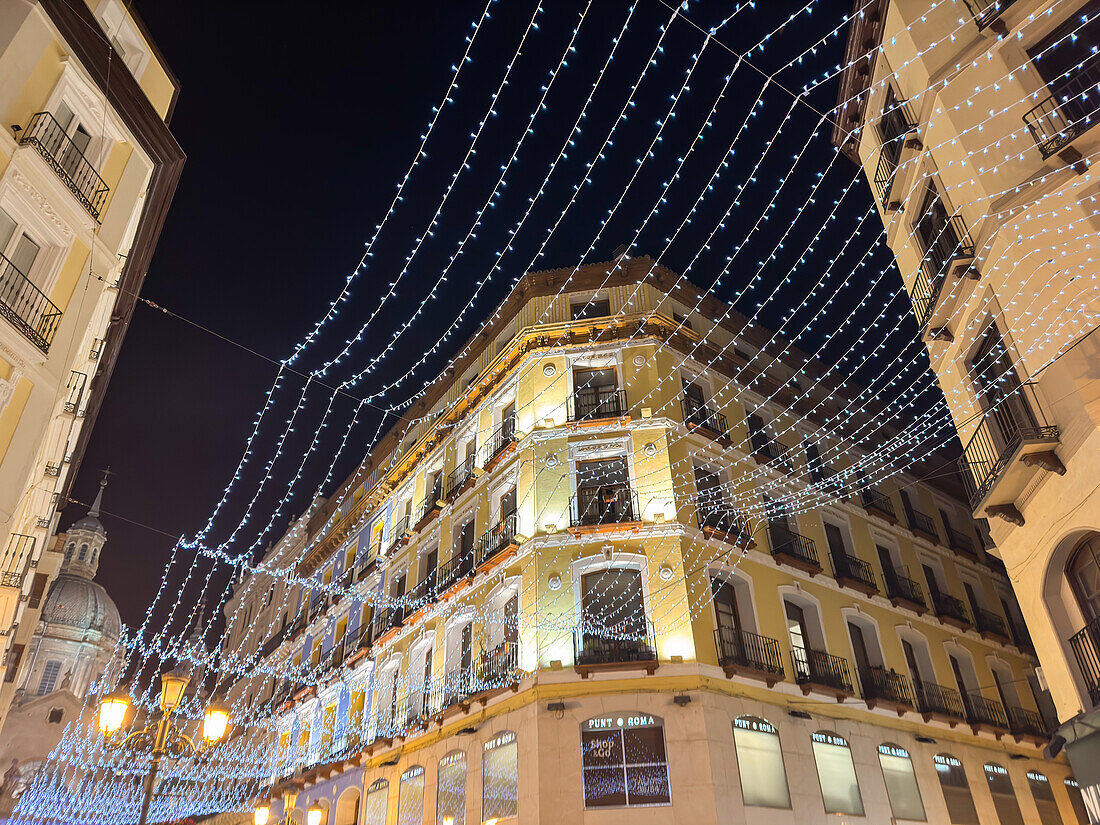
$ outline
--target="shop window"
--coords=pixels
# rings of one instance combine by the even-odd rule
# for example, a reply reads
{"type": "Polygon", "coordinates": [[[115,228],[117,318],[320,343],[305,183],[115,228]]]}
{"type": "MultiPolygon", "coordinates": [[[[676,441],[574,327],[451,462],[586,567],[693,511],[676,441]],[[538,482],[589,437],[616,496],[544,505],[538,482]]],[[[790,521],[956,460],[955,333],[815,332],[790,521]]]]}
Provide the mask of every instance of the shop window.
{"type": "Polygon", "coordinates": [[[893,817],[898,820],[926,821],[926,815],[910,754],[904,749],[889,742],[878,746],[879,759],[888,793],[893,817]]]}
{"type": "Polygon", "coordinates": [[[387,780],[379,778],[370,785],[367,791],[366,800],[364,808],[364,825],[386,825],[388,801],[388,790],[389,784],[387,780]]]}
{"type": "Polygon", "coordinates": [[[1090,821],[1079,784],[1073,777],[1067,777],[1064,782],[1071,804],[1078,821],[1078,825],[1090,825],[1090,821]]]}
{"type": "Polygon", "coordinates": [[[624,713],[590,719],[583,723],[581,733],[585,808],[632,807],[670,805],[670,786],[662,719],[643,713],[624,713]]]}
{"type": "Polygon", "coordinates": [[[734,740],[744,804],[750,806],[790,809],[791,803],[780,739],[775,727],[765,720],[757,717],[741,716],[733,721],[734,740]]]}
{"type": "Polygon", "coordinates": [[[399,782],[397,825],[420,825],[423,821],[424,793],[424,768],[418,765],[409,768],[401,774],[399,782]]]}
{"type": "Polygon", "coordinates": [[[482,804],[482,822],[518,816],[518,747],[516,734],[511,731],[503,731],[493,737],[484,744],[482,786],[483,799],[482,804]]]}
{"type": "Polygon", "coordinates": [[[962,763],[956,758],[947,754],[937,754],[933,759],[949,815],[951,825],[980,825],[972,795],[962,763]]]}
{"type": "Polygon", "coordinates": [[[466,786],[467,770],[465,753],[461,751],[454,751],[444,756],[439,762],[437,774],[437,812],[436,821],[437,825],[464,825],[465,821],[464,817],[466,797],[466,786]]]}
{"type": "Polygon", "coordinates": [[[996,763],[985,763],[984,769],[1000,825],[1023,825],[1023,818],[1008,771],[1002,766],[996,763]]]}
{"type": "Polygon", "coordinates": [[[829,731],[820,731],[812,734],[812,745],[826,813],[846,814],[861,816],[865,814],[849,743],[842,737],[829,731]]]}
{"type": "Polygon", "coordinates": [[[1044,774],[1029,770],[1026,774],[1030,790],[1040,818],[1041,825],[1064,825],[1049,780],[1044,774]]]}

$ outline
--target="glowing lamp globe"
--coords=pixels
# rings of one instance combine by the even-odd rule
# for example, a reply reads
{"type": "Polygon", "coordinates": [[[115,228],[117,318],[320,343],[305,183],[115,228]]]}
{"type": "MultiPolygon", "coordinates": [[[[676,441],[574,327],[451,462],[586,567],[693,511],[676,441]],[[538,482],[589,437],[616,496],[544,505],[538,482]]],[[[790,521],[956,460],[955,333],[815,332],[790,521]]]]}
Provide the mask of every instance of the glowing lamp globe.
{"type": "Polygon", "coordinates": [[[270,807],[266,805],[256,807],[253,819],[255,825],[267,825],[270,817],[270,807]]]}
{"type": "Polygon", "coordinates": [[[307,810],[307,825],[320,825],[322,818],[323,812],[321,808],[317,806],[313,806],[307,810]]]}
{"type": "Polygon", "coordinates": [[[171,711],[178,707],[181,702],[190,677],[172,672],[161,674],[161,692],[160,703],[163,710],[171,711]]]}
{"type": "MultiPolygon", "coordinates": [[[[219,741],[225,736],[229,723],[229,714],[226,709],[218,705],[210,705],[205,712],[202,731],[203,739],[210,744],[219,741]]],[[[263,822],[255,825],[265,825],[263,822]]]]}
{"type": "Polygon", "coordinates": [[[123,724],[130,705],[129,698],[123,694],[115,694],[104,697],[100,704],[98,716],[98,728],[105,735],[110,736],[119,730],[123,724]]]}

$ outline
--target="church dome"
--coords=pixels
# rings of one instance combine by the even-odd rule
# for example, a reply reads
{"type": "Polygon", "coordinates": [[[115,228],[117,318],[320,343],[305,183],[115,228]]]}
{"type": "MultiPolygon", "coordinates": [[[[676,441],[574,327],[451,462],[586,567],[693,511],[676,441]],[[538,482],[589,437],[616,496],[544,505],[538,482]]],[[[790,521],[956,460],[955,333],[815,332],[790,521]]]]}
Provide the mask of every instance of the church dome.
{"type": "Polygon", "coordinates": [[[41,622],[72,627],[84,631],[93,630],[98,631],[113,641],[119,638],[121,627],[120,617],[116,605],[101,585],[85,577],[62,573],[51,585],[41,612],[41,622]]]}

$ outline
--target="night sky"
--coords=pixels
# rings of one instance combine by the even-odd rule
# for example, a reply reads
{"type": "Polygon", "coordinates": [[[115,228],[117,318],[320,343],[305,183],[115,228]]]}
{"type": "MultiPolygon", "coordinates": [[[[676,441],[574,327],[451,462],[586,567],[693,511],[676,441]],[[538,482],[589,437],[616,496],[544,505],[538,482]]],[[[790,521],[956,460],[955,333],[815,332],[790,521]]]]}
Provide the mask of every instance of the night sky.
{"type": "MultiPolygon", "coordinates": [[[[139,303],[73,493],[88,502],[104,466],[115,471],[103,505],[109,541],[99,575],[131,627],[143,622],[177,536],[201,530],[229,480],[278,365],[329,306],[386,210],[484,3],[179,3],[174,0],[138,0],[136,7],[183,86],[171,127],[189,157],[142,295],[237,345],[139,303]]],[[[657,216],[642,224],[706,117],[738,58],[712,40],[657,147],[599,240],[591,240],[623,191],[704,39],[682,20],[671,25],[635,103],[577,201],[532,267],[542,269],[608,259],[615,248],[639,234],[632,251],[656,256],[676,236],[661,261],[682,272],[730,204],[738,204],[689,273],[695,283],[709,288],[732,253],[736,262],[716,291],[749,313],[761,302],[764,323],[815,324],[797,343],[808,351],[825,347],[830,325],[854,311],[865,328],[898,285],[896,271],[876,294],[870,278],[892,266],[883,249],[871,247],[882,226],[872,213],[857,249],[841,247],[872,202],[867,183],[859,182],[829,225],[833,201],[856,173],[849,161],[835,154],[817,113],[772,84],[759,99],[765,76],[746,64],[734,74],[703,142],[693,151],[657,216]],[[689,225],[680,225],[737,131],[748,122],[727,169],[689,225]],[[819,171],[827,176],[818,199],[806,199],[819,171]],[[749,228],[767,210],[763,228],[741,249],[749,228]],[[785,194],[766,209],[781,178],[791,174],[785,194]],[[822,225],[827,229],[801,264],[796,264],[822,225]],[[832,294],[828,319],[820,318],[826,295],[832,294]],[[804,147],[812,160],[793,161],[804,147]]],[[[500,197],[408,334],[348,393],[357,399],[404,375],[470,300],[543,181],[630,9],[628,1],[596,0],[500,197]]],[[[298,365],[307,372],[337,353],[374,308],[427,225],[535,8],[534,0],[497,1],[424,159],[345,308],[298,365]]],[[[585,4],[548,2],[449,204],[388,307],[325,383],[335,383],[368,366],[434,285],[511,154],[585,4]]],[[[379,408],[406,399],[434,375],[526,270],[616,116],[671,12],[658,0],[640,0],[582,129],[523,228],[453,335],[402,385],[363,409],[326,493],[353,469],[380,424],[379,408]]],[[[247,556],[305,453],[332,391],[312,383],[305,408],[250,522],[228,552],[247,556]]],[[[821,0],[748,58],[757,69],[771,72],[837,25],[852,4],[846,0],[821,0]]],[[[263,544],[281,534],[286,517],[301,512],[321,480],[357,402],[339,396],[323,441],[263,544]]],[[[734,52],[752,45],[802,3],[765,2],[745,11],[717,37],[734,52]]],[[[237,525],[283,426],[261,429],[256,460],[213,530],[214,543],[223,542],[237,525]]],[[[840,61],[844,36],[829,39],[779,80],[793,90],[840,61]]],[[[274,422],[284,425],[306,382],[291,374],[276,399],[274,422]]],[[[693,1],[687,14],[706,28],[719,22],[735,5],[693,1]]],[[[830,81],[807,98],[821,112],[835,105],[836,83],[830,81]]],[[[173,567],[169,592],[177,594],[186,564],[173,567]]],[[[65,512],[63,527],[84,510],[74,505],[65,512]]],[[[215,570],[220,595],[229,568],[215,570]]]]}

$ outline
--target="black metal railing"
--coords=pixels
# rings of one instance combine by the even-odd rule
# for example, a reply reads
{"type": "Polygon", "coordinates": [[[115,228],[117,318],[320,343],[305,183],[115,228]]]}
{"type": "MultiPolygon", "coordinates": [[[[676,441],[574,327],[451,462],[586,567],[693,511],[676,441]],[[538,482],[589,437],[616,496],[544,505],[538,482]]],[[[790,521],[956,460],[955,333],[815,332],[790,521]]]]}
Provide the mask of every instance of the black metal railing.
{"type": "Polygon", "coordinates": [[[1057,80],[1049,83],[1051,94],[1026,113],[1022,119],[1031,133],[1044,159],[1054,155],[1094,125],[1100,112],[1100,99],[1097,94],[1097,89],[1100,84],[1100,59],[1095,52],[1057,80]]]}
{"type": "Polygon", "coordinates": [[[1010,731],[1016,735],[1028,735],[1040,737],[1048,737],[1048,732],[1040,714],[1020,707],[1007,706],[1006,711],[1010,731]]]}
{"type": "Polygon", "coordinates": [[[910,531],[922,533],[925,537],[938,541],[939,537],[935,523],[931,516],[910,507],[905,509],[910,531]]]}
{"type": "Polygon", "coordinates": [[[959,214],[949,217],[941,226],[934,228],[934,237],[922,239],[925,249],[920,269],[915,280],[911,297],[918,325],[922,327],[928,322],[934,312],[951,264],[960,258],[970,258],[974,256],[975,248],[964,221],[959,214]]]}
{"type": "Polygon", "coordinates": [[[941,618],[952,619],[963,623],[969,625],[971,621],[964,604],[960,599],[949,595],[939,594],[934,597],[934,609],[937,616],[941,618]]]}
{"type": "Polygon", "coordinates": [[[439,574],[440,592],[444,591],[462,579],[472,575],[476,569],[474,546],[466,548],[460,548],[441,566],[439,574]]]}
{"type": "Polygon", "coordinates": [[[966,710],[966,717],[968,722],[975,725],[980,724],[1007,730],[1009,726],[1006,714],[1000,702],[988,699],[977,691],[969,691],[963,694],[963,703],[966,710]]]}
{"type": "Polygon", "coordinates": [[[1084,682],[1084,686],[1094,707],[1100,706],[1100,617],[1094,619],[1068,640],[1084,682]]]}
{"type": "Polygon", "coordinates": [[[946,525],[948,543],[951,548],[972,557],[975,556],[975,547],[973,539],[968,535],[956,529],[950,525],[946,525]]]}
{"type": "Polygon", "coordinates": [[[880,203],[886,204],[900,162],[905,136],[915,130],[916,126],[908,111],[908,107],[902,101],[894,101],[892,107],[883,113],[880,123],[880,132],[883,141],[879,160],[874,178],[875,187],[880,203]]]}
{"type": "Polygon", "coordinates": [[[514,417],[508,417],[493,431],[487,441],[482,445],[481,452],[482,457],[481,464],[484,467],[490,464],[501,455],[513,444],[517,442],[514,417]]]}
{"type": "Polygon", "coordinates": [[[861,503],[865,510],[878,513],[887,517],[892,520],[896,520],[896,513],[893,502],[888,496],[873,488],[866,488],[860,492],[861,503]]]}
{"type": "Polygon", "coordinates": [[[931,682],[919,680],[914,680],[914,690],[918,711],[927,714],[937,714],[961,720],[966,718],[966,710],[963,704],[961,696],[958,690],[931,682]]]}
{"type": "Polygon", "coordinates": [[[846,553],[839,553],[835,552],[831,554],[836,579],[847,579],[877,591],[878,587],[871,564],[859,558],[846,553]]]}
{"type": "Polygon", "coordinates": [[[1026,441],[1056,441],[1059,436],[1059,427],[1048,424],[1043,416],[1033,384],[1025,382],[1013,393],[986,411],[976,430],[964,447],[960,468],[969,496],[972,509],[988,495],[1007,467],[1017,449],[1026,441]]]}
{"type": "Polygon", "coordinates": [[[470,455],[452,471],[448,474],[445,489],[444,498],[448,501],[453,500],[467,482],[473,478],[474,474],[474,457],[470,455]]]}
{"type": "Polygon", "coordinates": [[[439,499],[442,494],[442,488],[438,486],[432,489],[417,505],[414,511],[413,520],[413,524],[418,526],[433,515],[433,510],[437,515],[440,508],[439,499]]]}
{"type": "Polygon", "coordinates": [[[884,568],[883,573],[888,598],[903,600],[926,608],[927,604],[920,583],[903,575],[892,568],[884,568]]]}
{"type": "Polygon", "coordinates": [[[753,454],[771,463],[775,463],[785,468],[790,468],[789,456],[790,448],[786,445],[774,440],[766,433],[756,432],[749,437],[753,454]]]}
{"type": "Polygon", "coordinates": [[[751,528],[748,518],[726,502],[705,502],[699,501],[697,505],[699,523],[700,529],[708,529],[725,535],[739,541],[746,542],[751,540],[751,528]]]}
{"type": "Polygon", "coordinates": [[[1010,618],[1008,624],[1013,642],[1020,649],[1034,653],[1035,649],[1034,644],[1026,627],[1023,623],[1010,618]]]}
{"type": "Polygon", "coordinates": [[[965,0],[965,4],[972,15],[979,29],[983,30],[989,26],[998,19],[1005,9],[1012,5],[1015,0],[965,0]]]}
{"type": "Polygon", "coordinates": [[[399,545],[407,539],[409,534],[409,528],[408,517],[406,516],[394,522],[390,529],[389,540],[384,555],[388,557],[392,555],[399,545]]]}
{"type": "Polygon", "coordinates": [[[454,668],[441,678],[433,681],[433,705],[437,710],[442,711],[457,704],[467,701],[475,692],[477,682],[472,664],[470,666],[454,668]]]}
{"type": "Polygon", "coordinates": [[[32,117],[27,129],[22,132],[19,139],[20,144],[33,146],[46,161],[88,212],[98,221],[110,189],[92,165],[50,112],[38,112],[32,117]]]}
{"type": "Polygon", "coordinates": [[[723,414],[711,409],[696,399],[686,395],[681,402],[684,423],[688,425],[702,428],[722,438],[728,437],[728,427],[726,418],[723,414]]]}
{"type": "Polygon", "coordinates": [[[577,494],[572,503],[571,523],[573,527],[606,525],[638,521],[638,511],[633,490],[627,482],[577,488],[577,494]]]}
{"type": "Polygon", "coordinates": [[[404,604],[380,607],[376,610],[371,627],[372,638],[377,639],[391,629],[401,625],[405,617],[405,609],[404,604]]]}
{"type": "Polygon", "coordinates": [[[602,387],[593,386],[577,389],[569,399],[568,412],[568,420],[576,422],[615,418],[625,415],[627,410],[625,392],[613,386],[602,387]]]}
{"type": "Polygon", "coordinates": [[[312,622],[322,611],[326,607],[327,601],[326,596],[323,593],[319,594],[315,594],[311,599],[308,606],[308,621],[312,622]]]}
{"type": "Polygon", "coordinates": [[[780,646],[777,640],[733,627],[721,627],[714,630],[720,666],[749,668],[760,672],[774,674],[778,677],[784,676],[780,646]]]}
{"type": "Polygon", "coordinates": [[[261,646],[259,657],[262,659],[268,657],[291,635],[292,625],[287,625],[285,624],[261,646]]]}
{"type": "Polygon", "coordinates": [[[514,543],[516,534],[517,515],[514,511],[505,515],[503,519],[483,534],[475,546],[476,565],[479,566],[488,561],[514,543]]]}
{"type": "Polygon", "coordinates": [[[436,570],[432,570],[405,595],[405,604],[410,611],[414,611],[427,604],[432,602],[437,598],[438,590],[438,579],[436,570]]]}
{"type": "Polygon", "coordinates": [[[975,620],[977,629],[982,633],[996,635],[1002,637],[1006,640],[1010,638],[1007,629],[1004,618],[992,611],[982,608],[975,608],[975,620]]]}
{"type": "Polygon", "coordinates": [[[379,548],[370,548],[366,557],[362,559],[357,559],[352,572],[352,584],[357,584],[365,579],[376,568],[379,552],[379,548]]]}
{"type": "Polygon", "coordinates": [[[361,649],[369,649],[373,641],[373,623],[367,622],[358,627],[350,636],[345,638],[344,653],[344,659],[345,661],[361,649]]]}
{"type": "Polygon", "coordinates": [[[916,707],[916,699],[912,685],[907,677],[883,666],[868,666],[859,670],[860,681],[862,693],[865,700],[879,700],[909,707],[916,707]]]}
{"type": "Polygon", "coordinates": [[[653,627],[647,623],[647,628],[641,632],[634,628],[602,628],[589,631],[580,629],[574,634],[575,660],[576,665],[593,665],[657,661],[657,651],[653,627]]]}
{"type": "Polygon", "coordinates": [[[518,682],[520,673],[519,666],[519,646],[517,642],[501,642],[491,649],[483,650],[477,659],[476,688],[478,692],[512,686],[518,682]]]}
{"type": "Polygon", "coordinates": [[[791,650],[796,684],[812,684],[850,693],[854,692],[849,666],[844,658],[822,651],[794,646],[791,650]]]}
{"type": "Polygon", "coordinates": [[[814,541],[795,532],[786,523],[779,521],[772,521],[768,526],[767,530],[771,547],[772,555],[785,555],[795,558],[820,569],[820,563],[814,541]]]}
{"type": "Polygon", "coordinates": [[[62,311],[47,298],[45,294],[5,257],[0,254],[0,313],[19,329],[21,333],[43,352],[47,352],[62,318],[62,311]]]}

